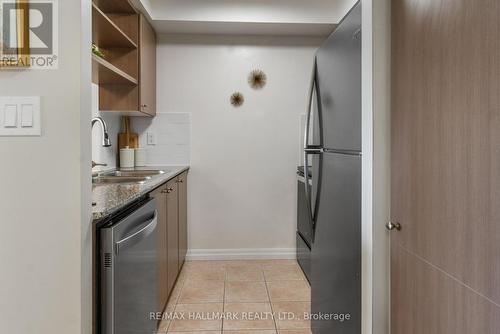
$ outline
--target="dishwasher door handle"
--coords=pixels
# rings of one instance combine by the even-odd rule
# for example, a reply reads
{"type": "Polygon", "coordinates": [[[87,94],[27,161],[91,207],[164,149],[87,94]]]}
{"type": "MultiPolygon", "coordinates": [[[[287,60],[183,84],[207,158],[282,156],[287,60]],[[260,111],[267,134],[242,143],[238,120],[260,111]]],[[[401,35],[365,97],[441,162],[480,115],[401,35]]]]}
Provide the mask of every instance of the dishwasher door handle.
{"type": "Polygon", "coordinates": [[[144,239],[150,235],[155,229],[157,225],[157,210],[155,210],[154,215],[147,225],[131,235],[124,238],[119,241],[115,242],[115,250],[116,254],[119,254],[120,249],[136,243],[144,239]]]}

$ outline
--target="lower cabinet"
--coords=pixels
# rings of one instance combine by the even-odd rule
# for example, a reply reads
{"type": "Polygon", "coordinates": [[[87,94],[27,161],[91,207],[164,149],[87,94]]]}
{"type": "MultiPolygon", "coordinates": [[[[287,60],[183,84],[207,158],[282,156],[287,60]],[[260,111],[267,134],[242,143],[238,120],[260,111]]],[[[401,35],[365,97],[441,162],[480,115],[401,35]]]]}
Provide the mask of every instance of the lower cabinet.
{"type": "Polygon", "coordinates": [[[162,312],[166,305],[182,266],[184,262],[187,251],[187,171],[176,178],[173,179],[151,192],[150,196],[156,200],[158,216],[158,221],[157,225],[158,237],[157,245],[159,254],[158,267],[159,283],[158,310],[162,312]]]}
{"type": "Polygon", "coordinates": [[[168,262],[167,230],[167,186],[163,185],[162,187],[158,188],[149,195],[156,200],[157,210],[157,232],[158,238],[157,242],[158,254],[158,273],[159,277],[158,298],[158,311],[162,311],[169,297],[169,293],[167,284],[168,278],[168,262]]]}
{"type": "Polygon", "coordinates": [[[187,251],[188,234],[187,227],[187,181],[188,181],[187,177],[188,173],[185,172],[179,176],[177,180],[178,185],[178,189],[179,227],[179,270],[184,263],[186,257],[187,251]]]}
{"type": "Polygon", "coordinates": [[[167,224],[168,268],[168,290],[170,293],[173,288],[179,272],[179,229],[178,198],[178,191],[177,180],[175,179],[167,182],[167,224]]]}

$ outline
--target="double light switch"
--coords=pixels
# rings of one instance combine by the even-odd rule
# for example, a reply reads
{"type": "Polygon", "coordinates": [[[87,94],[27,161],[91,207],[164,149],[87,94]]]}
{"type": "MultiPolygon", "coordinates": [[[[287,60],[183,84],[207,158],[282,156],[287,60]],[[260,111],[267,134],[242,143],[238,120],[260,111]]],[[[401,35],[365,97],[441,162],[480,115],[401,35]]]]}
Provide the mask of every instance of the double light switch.
{"type": "Polygon", "coordinates": [[[0,97],[0,136],[41,136],[40,106],[40,97],[0,97]]]}

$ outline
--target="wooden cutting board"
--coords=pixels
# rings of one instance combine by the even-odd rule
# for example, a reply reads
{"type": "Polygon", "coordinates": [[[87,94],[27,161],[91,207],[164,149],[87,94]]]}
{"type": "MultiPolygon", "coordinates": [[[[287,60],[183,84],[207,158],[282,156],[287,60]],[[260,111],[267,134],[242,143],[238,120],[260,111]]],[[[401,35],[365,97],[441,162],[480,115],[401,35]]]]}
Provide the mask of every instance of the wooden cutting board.
{"type": "Polygon", "coordinates": [[[130,121],[130,117],[126,116],[122,117],[122,128],[123,132],[118,134],[118,149],[122,149],[127,147],[127,146],[132,149],[139,148],[139,138],[138,134],[134,133],[131,133],[130,121]]]}

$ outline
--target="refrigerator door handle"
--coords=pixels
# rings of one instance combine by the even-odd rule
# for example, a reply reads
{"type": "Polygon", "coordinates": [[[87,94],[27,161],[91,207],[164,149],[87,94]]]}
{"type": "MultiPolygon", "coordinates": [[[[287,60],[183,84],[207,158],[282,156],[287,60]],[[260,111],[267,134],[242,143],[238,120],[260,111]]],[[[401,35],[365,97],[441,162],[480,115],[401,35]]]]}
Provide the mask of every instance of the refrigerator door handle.
{"type": "Polygon", "coordinates": [[[304,151],[308,154],[321,154],[325,152],[326,151],[322,148],[305,148],[304,151]]]}
{"type": "Polygon", "coordinates": [[[309,88],[308,104],[306,117],[306,122],[304,136],[304,149],[307,149],[309,145],[308,146],[310,131],[310,126],[312,110],[313,102],[313,97],[315,85],[316,77],[316,59],[315,57],[313,68],[311,79],[310,90],[309,88]]]}
{"type": "Polygon", "coordinates": [[[304,184],[305,190],[305,198],[306,198],[309,215],[311,217],[311,221],[313,221],[314,217],[312,210],[311,201],[311,195],[309,189],[309,173],[308,158],[309,154],[313,153],[309,147],[310,126],[311,122],[311,116],[313,104],[313,96],[315,87],[316,77],[316,58],[314,58],[313,71],[312,69],[311,82],[309,92],[308,101],[308,105],[304,135],[304,154],[303,158],[304,170],[304,176],[305,180],[304,184]]]}
{"type": "Polygon", "coordinates": [[[304,176],[305,180],[304,185],[305,193],[305,197],[307,204],[307,210],[309,215],[311,219],[312,222],[314,217],[313,217],[309,188],[309,174],[307,165],[308,163],[308,158],[309,154],[305,150],[304,152],[304,176]]]}
{"type": "MultiPolygon", "coordinates": [[[[304,184],[305,190],[305,196],[309,213],[313,228],[315,227],[315,223],[318,197],[316,193],[316,199],[314,205],[312,204],[313,196],[310,190],[314,190],[314,181],[309,176],[309,155],[320,155],[326,152],[324,150],[321,146],[313,145],[309,145],[309,140],[311,133],[311,125],[312,115],[314,111],[313,105],[315,92],[318,99],[317,84],[317,60],[315,56],[314,60],[309,96],[306,125],[304,139],[304,176],[305,180],[304,184]]],[[[315,174],[315,176],[319,181],[320,176],[315,174]]],[[[320,108],[318,100],[318,109],[320,108]]],[[[319,109],[318,113],[320,113],[319,109]]]]}

